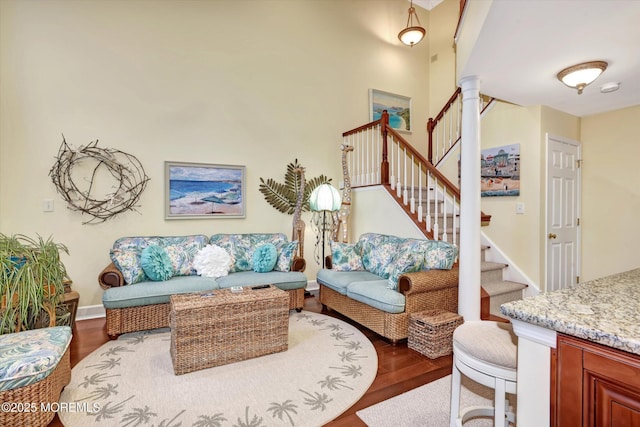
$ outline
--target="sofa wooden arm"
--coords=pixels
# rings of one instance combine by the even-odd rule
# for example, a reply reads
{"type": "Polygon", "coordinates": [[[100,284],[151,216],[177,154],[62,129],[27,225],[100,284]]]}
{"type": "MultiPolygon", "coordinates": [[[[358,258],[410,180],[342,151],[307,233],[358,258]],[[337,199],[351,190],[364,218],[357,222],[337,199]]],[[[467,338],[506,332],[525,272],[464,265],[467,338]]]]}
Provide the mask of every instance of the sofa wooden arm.
{"type": "Polygon", "coordinates": [[[455,267],[450,270],[430,270],[404,274],[399,277],[399,291],[408,297],[412,294],[430,292],[448,288],[458,287],[459,268],[455,267]]]}
{"type": "Polygon", "coordinates": [[[117,287],[125,285],[124,277],[120,271],[113,262],[106,267],[102,270],[98,277],[98,282],[100,286],[104,289],[108,289],[112,287],[117,287]]]}
{"type": "Polygon", "coordinates": [[[306,262],[304,258],[296,257],[294,257],[291,267],[291,271],[295,271],[304,272],[306,268],[306,262]]]}
{"type": "Polygon", "coordinates": [[[325,261],[324,268],[327,269],[332,269],[332,255],[328,255],[325,257],[325,261]]]}

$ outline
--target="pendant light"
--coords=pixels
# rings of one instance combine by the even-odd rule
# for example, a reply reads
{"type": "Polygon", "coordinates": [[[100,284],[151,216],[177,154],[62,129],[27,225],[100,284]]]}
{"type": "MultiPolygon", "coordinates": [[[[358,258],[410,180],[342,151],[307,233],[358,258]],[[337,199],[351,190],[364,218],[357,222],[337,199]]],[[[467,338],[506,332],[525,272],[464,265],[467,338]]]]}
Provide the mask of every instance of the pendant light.
{"type": "Polygon", "coordinates": [[[416,44],[420,42],[425,35],[426,31],[421,25],[413,4],[412,0],[411,1],[411,5],[408,11],[408,17],[406,26],[398,35],[398,37],[402,43],[408,46],[412,47],[416,44]],[[414,15],[417,22],[417,26],[414,26],[413,19],[414,15]]]}

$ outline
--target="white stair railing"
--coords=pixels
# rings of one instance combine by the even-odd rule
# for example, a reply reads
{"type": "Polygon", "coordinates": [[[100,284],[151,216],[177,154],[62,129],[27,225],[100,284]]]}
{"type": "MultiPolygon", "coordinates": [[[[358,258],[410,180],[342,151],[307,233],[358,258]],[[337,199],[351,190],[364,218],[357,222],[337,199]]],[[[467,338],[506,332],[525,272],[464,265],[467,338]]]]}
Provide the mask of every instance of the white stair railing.
{"type": "Polygon", "coordinates": [[[399,134],[392,129],[382,119],[343,134],[343,144],[354,146],[353,154],[349,159],[349,167],[352,172],[352,187],[386,184],[401,205],[405,206],[406,210],[429,238],[436,240],[444,240],[457,245],[459,220],[459,191],[433,166],[421,155],[399,134]],[[388,160],[388,170],[385,175],[382,171],[388,160]]]}
{"type": "MultiPolygon", "coordinates": [[[[437,116],[428,120],[427,129],[429,140],[429,150],[427,158],[435,167],[447,156],[460,140],[461,136],[462,110],[462,97],[460,88],[458,88],[450,98],[437,116]]],[[[480,102],[480,106],[482,113],[494,99],[481,94],[480,102]]]]}
{"type": "Polygon", "coordinates": [[[381,179],[380,163],[381,153],[381,127],[378,121],[343,134],[343,144],[354,147],[353,154],[348,157],[348,165],[351,176],[352,187],[359,187],[379,184],[381,179]]]}

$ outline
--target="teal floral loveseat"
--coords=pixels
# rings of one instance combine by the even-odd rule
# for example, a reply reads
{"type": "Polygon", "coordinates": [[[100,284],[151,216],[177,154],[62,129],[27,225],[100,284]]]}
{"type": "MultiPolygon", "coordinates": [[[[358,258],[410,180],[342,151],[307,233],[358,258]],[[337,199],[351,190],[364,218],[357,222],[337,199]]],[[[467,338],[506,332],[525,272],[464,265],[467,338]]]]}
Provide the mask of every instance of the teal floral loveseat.
{"type": "Polygon", "coordinates": [[[249,233],[245,234],[217,234],[209,237],[204,235],[123,237],[115,241],[110,251],[111,262],[98,276],[99,285],[105,290],[102,299],[106,314],[107,333],[112,338],[124,333],[157,328],[168,326],[170,295],[234,287],[272,284],[290,294],[290,309],[302,310],[307,279],[303,272],[306,265],[304,259],[295,257],[298,241],[290,242],[283,233],[249,233]]]}
{"type": "Polygon", "coordinates": [[[456,262],[458,251],[454,245],[441,241],[407,238],[374,233],[362,234],[356,243],[351,244],[331,242],[331,255],[327,260],[326,266],[317,273],[320,301],[324,307],[332,309],[350,318],[393,342],[408,338],[409,314],[427,310],[439,309],[451,312],[458,312],[458,268],[456,262]]]}

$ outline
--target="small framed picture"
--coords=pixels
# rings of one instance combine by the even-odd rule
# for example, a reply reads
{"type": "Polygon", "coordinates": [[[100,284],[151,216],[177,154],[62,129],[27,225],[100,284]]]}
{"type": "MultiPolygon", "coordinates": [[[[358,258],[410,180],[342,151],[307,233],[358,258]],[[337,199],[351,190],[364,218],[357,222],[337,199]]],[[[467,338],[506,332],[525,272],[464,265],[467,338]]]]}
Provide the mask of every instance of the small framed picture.
{"type": "Polygon", "coordinates": [[[502,146],[484,149],[481,152],[481,197],[508,196],[520,196],[520,144],[512,144],[510,145],[502,146]]]}
{"type": "Polygon", "coordinates": [[[369,89],[370,121],[379,120],[384,110],[387,110],[389,117],[389,124],[393,129],[403,133],[411,133],[411,117],[412,113],[411,104],[411,98],[404,96],[378,90],[374,89],[369,89]]]}
{"type": "Polygon", "coordinates": [[[233,218],[245,218],[245,167],[241,166],[172,162],[166,161],[165,166],[165,219],[233,218]]]}

